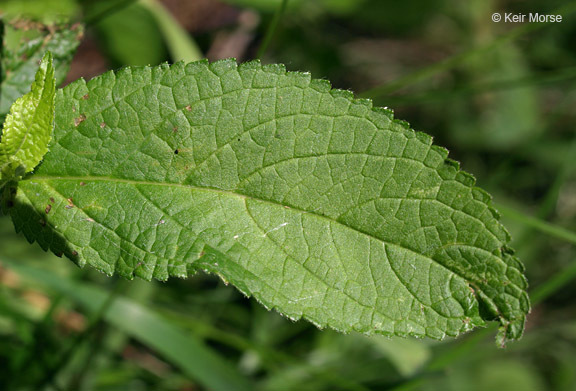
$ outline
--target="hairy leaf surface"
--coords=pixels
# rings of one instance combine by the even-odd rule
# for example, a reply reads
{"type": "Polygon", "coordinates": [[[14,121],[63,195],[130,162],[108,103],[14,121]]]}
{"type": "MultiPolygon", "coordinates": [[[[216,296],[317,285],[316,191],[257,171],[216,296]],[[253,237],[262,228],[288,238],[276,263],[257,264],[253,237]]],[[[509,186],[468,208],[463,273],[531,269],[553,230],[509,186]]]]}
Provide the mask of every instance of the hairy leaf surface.
{"type": "Polygon", "coordinates": [[[489,195],[474,186],[474,179],[449,160],[445,149],[432,145],[432,137],[409,129],[405,122],[393,120],[390,110],[373,108],[367,100],[354,100],[350,92],[333,90],[327,81],[313,80],[306,73],[287,73],[281,65],[261,66],[257,61],[238,66],[231,60],[144,68],[129,68],[84,82],[78,81],[58,92],[55,128],[51,149],[35,174],[20,182],[11,213],[17,228],[29,238],[83,266],[87,263],[107,273],[164,280],[172,276],[184,277],[200,269],[216,273],[248,295],[294,319],[303,317],[316,324],[344,331],[433,337],[455,336],[489,320],[499,320],[501,340],[520,338],[529,306],[522,266],[507,246],[509,237],[491,206],[489,195]]]}
{"type": "Polygon", "coordinates": [[[48,51],[44,56],[31,87],[31,91],[25,95],[17,99],[12,106],[2,129],[0,141],[0,188],[4,181],[14,179],[19,169],[22,174],[30,172],[38,165],[47,151],[53,128],[55,107],[55,86],[54,69],[52,65],[52,54],[48,51]]]}

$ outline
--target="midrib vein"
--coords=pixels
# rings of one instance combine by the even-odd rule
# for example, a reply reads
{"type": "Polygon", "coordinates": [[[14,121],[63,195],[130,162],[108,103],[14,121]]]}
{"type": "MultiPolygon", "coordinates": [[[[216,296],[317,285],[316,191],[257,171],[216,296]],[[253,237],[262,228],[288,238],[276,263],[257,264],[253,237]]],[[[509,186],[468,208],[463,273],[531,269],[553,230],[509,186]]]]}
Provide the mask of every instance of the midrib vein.
{"type": "MultiPolygon", "coordinates": [[[[287,207],[291,210],[327,221],[331,224],[336,224],[350,230],[357,232],[385,245],[399,248],[417,256],[423,257],[436,264],[465,281],[470,282],[466,277],[451,269],[434,259],[424,254],[419,253],[414,250],[397,243],[388,242],[372,234],[351,226],[346,225],[339,221],[324,215],[311,211],[307,211],[291,205],[285,205],[277,202],[227,190],[209,187],[203,187],[192,185],[188,185],[177,183],[171,183],[115,178],[103,176],[65,176],[67,177],[57,176],[35,175],[21,182],[35,182],[68,181],[91,182],[107,182],[130,185],[156,186],[161,187],[186,189],[211,193],[217,193],[226,196],[239,198],[245,200],[251,200],[283,208],[287,207]]],[[[487,252],[488,251],[478,248],[476,249],[487,252]]]]}

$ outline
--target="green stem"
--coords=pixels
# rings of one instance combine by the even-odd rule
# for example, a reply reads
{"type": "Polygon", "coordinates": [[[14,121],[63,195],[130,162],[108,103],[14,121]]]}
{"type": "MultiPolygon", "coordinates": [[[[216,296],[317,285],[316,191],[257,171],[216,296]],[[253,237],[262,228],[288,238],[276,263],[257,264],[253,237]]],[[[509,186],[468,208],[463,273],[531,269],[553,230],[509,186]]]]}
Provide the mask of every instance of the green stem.
{"type": "Polygon", "coordinates": [[[559,271],[545,282],[534,289],[530,295],[531,300],[533,305],[538,304],[552,295],[576,278],[576,261],[566,268],[559,271]]]}
{"type": "Polygon", "coordinates": [[[497,208],[505,217],[515,220],[530,227],[557,238],[565,240],[573,244],[576,244],[576,233],[561,227],[549,223],[537,218],[529,216],[514,209],[502,205],[498,205],[497,208]]]}
{"type": "MultiPolygon", "coordinates": [[[[554,211],[562,186],[574,168],[572,162],[573,158],[576,154],[576,137],[572,142],[571,147],[569,148],[563,163],[559,169],[555,179],[551,186],[549,186],[548,190],[535,214],[536,218],[544,219],[554,211]]],[[[521,235],[517,238],[515,242],[518,248],[520,248],[531,239],[534,233],[529,227],[525,227],[521,235]]]]}
{"type": "MultiPolygon", "coordinates": [[[[363,92],[359,96],[363,98],[378,98],[399,90],[407,86],[428,78],[438,73],[446,71],[476,56],[490,51],[508,42],[512,41],[529,32],[537,30],[551,23],[528,23],[514,29],[483,46],[473,48],[453,56],[445,60],[416,71],[389,83],[363,92]]],[[[551,14],[562,15],[564,18],[576,9],[576,1],[552,11],[551,14]]]]}
{"type": "Polygon", "coordinates": [[[188,32],[184,29],[167,9],[156,0],[140,0],[139,3],[151,13],[157,22],[158,26],[164,37],[173,60],[180,61],[191,62],[201,60],[204,56],[199,48],[188,32]]]}
{"type": "Polygon", "coordinates": [[[281,4],[277,9],[271,22],[266,32],[265,36],[261,45],[257,53],[257,58],[262,58],[266,51],[273,38],[274,34],[275,34],[280,20],[287,6],[288,0],[282,0],[281,4]]]}

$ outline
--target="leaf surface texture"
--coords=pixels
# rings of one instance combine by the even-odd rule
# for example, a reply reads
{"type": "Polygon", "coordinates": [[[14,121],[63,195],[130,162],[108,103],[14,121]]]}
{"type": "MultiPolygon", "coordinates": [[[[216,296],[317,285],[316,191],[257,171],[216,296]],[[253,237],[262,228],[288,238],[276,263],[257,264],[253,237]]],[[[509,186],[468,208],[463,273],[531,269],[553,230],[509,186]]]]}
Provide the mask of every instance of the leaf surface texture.
{"type": "Polygon", "coordinates": [[[238,66],[232,60],[129,69],[107,73],[86,83],[81,79],[58,92],[54,140],[37,173],[20,182],[11,214],[16,225],[30,239],[83,265],[87,263],[107,273],[164,280],[172,276],[185,277],[199,269],[215,273],[241,290],[292,319],[305,318],[321,327],[328,326],[338,330],[438,338],[455,336],[489,320],[499,320],[501,340],[520,338],[529,306],[522,266],[507,246],[509,237],[491,206],[489,194],[475,187],[473,177],[459,170],[458,164],[448,159],[446,150],[433,145],[430,136],[410,130],[405,122],[394,120],[390,111],[372,107],[368,100],[354,100],[350,92],[331,89],[329,82],[311,79],[310,74],[286,72],[283,66],[251,62],[238,66]]]}
{"type": "Polygon", "coordinates": [[[48,52],[44,57],[36,74],[29,93],[17,99],[12,106],[3,127],[0,142],[0,187],[3,182],[15,178],[18,172],[22,174],[30,172],[38,165],[48,150],[48,144],[52,135],[54,119],[55,84],[54,71],[52,64],[52,55],[48,52]]]}

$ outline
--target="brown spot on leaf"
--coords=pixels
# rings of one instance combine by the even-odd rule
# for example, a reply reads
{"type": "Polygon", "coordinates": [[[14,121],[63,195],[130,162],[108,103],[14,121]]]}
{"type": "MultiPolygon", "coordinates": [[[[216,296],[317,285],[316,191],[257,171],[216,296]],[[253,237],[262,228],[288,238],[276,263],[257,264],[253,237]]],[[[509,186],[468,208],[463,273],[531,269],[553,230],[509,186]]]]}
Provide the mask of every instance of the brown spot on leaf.
{"type": "Polygon", "coordinates": [[[80,115],[80,116],[74,119],[74,123],[76,127],[80,125],[79,124],[86,120],[86,116],[83,114],[80,115]]]}
{"type": "Polygon", "coordinates": [[[49,214],[52,208],[52,205],[50,204],[48,204],[45,209],[45,213],[48,214],[49,214]]]}
{"type": "Polygon", "coordinates": [[[191,105],[188,105],[184,108],[186,108],[186,110],[190,112],[192,109],[191,105]]]}
{"type": "Polygon", "coordinates": [[[78,256],[78,252],[75,250],[73,251],[72,252],[73,257],[74,256],[78,256]]]}
{"type": "Polygon", "coordinates": [[[68,201],[68,205],[65,206],[66,209],[70,209],[74,207],[75,205],[73,204],[73,200],[72,198],[68,198],[67,201],[68,201]]]}
{"type": "Polygon", "coordinates": [[[50,201],[51,203],[55,203],[55,199],[52,197],[50,197],[50,201]]]}
{"type": "Polygon", "coordinates": [[[16,29],[27,31],[32,30],[36,30],[45,31],[49,29],[48,26],[45,25],[39,22],[32,21],[27,19],[19,19],[21,18],[13,20],[7,21],[7,25],[8,24],[16,29]]]}
{"type": "Polygon", "coordinates": [[[178,131],[178,127],[175,126],[175,128],[174,126],[172,131],[175,133],[178,131]]]}
{"type": "Polygon", "coordinates": [[[80,186],[84,186],[87,184],[85,182],[81,181],[80,184],[80,186]]]}
{"type": "Polygon", "coordinates": [[[104,122],[100,123],[100,127],[103,128],[107,127],[106,126],[106,124],[107,123],[104,122]]]}
{"type": "Polygon", "coordinates": [[[90,99],[88,98],[90,97],[89,94],[85,94],[82,98],[84,100],[90,99]]]}

